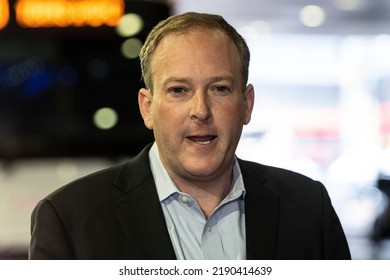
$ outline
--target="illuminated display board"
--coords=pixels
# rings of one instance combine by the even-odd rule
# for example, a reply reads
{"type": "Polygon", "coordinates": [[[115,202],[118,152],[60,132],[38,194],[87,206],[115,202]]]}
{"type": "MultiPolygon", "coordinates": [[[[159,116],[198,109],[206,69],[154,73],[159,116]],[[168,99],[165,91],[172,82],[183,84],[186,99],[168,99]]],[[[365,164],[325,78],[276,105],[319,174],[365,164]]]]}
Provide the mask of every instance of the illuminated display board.
{"type": "Polygon", "coordinates": [[[96,27],[104,25],[115,26],[124,13],[124,4],[123,0],[33,0],[18,0],[15,6],[16,16],[18,24],[24,27],[57,27],[80,26],[89,26],[96,27]]]}
{"type": "MultiPolygon", "coordinates": [[[[14,10],[17,24],[22,27],[34,28],[43,27],[99,27],[104,25],[113,27],[117,25],[120,19],[125,14],[125,5],[124,0],[17,0],[13,8],[14,10]]],[[[9,6],[7,0],[0,0],[0,29],[6,26],[9,18],[9,6]]]]}
{"type": "Polygon", "coordinates": [[[9,19],[9,8],[8,1],[6,0],[0,0],[0,29],[4,28],[7,24],[9,19]]]}

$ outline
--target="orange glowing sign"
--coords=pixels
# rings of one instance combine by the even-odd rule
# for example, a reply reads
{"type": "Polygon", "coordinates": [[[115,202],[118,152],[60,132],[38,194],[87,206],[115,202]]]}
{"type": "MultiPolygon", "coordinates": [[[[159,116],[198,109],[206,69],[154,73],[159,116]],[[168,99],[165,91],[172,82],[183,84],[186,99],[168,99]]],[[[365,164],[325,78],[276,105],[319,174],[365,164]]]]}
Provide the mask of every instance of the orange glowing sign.
{"type": "Polygon", "coordinates": [[[9,19],[9,9],[8,0],[0,0],[0,29],[4,28],[7,24],[9,19]]]}
{"type": "Polygon", "coordinates": [[[110,26],[116,26],[123,15],[125,6],[124,0],[18,0],[15,5],[15,10],[17,23],[23,27],[70,27],[68,26],[81,27],[86,26],[97,27],[105,25],[110,26]]]}

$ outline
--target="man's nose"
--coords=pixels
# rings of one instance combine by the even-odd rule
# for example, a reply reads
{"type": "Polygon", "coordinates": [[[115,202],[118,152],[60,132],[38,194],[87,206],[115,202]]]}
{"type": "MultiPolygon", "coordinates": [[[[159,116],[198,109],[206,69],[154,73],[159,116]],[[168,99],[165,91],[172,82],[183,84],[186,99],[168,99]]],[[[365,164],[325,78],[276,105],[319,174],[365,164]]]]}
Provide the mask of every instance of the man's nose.
{"type": "Polygon", "coordinates": [[[197,91],[193,96],[191,100],[191,118],[203,121],[208,119],[212,114],[210,101],[207,92],[201,91],[197,91]]]}

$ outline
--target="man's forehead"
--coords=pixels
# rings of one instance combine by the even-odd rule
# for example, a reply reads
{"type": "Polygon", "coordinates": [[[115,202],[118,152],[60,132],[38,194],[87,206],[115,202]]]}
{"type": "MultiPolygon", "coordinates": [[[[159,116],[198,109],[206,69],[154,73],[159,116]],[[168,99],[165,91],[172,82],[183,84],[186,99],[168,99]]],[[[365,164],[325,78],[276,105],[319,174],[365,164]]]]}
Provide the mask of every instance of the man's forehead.
{"type": "Polygon", "coordinates": [[[222,40],[231,41],[230,37],[228,36],[222,31],[218,29],[207,29],[193,28],[195,29],[190,29],[182,31],[174,32],[167,33],[166,35],[162,37],[159,43],[157,44],[156,49],[158,49],[160,45],[169,44],[173,43],[178,40],[178,39],[183,38],[190,40],[202,40],[206,37],[214,38],[217,39],[222,40]]]}
{"type": "Polygon", "coordinates": [[[170,33],[163,37],[156,47],[152,56],[152,61],[167,56],[173,57],[183,55],[187,55],[190,51],[193,55],[197,54],[206,55],[214,55],[216,54],[221,55],[227,52],[230,52],[230,56],[234,51],[238,55],[238,50],[231,39],[225,34],[220,31],[209,31],[203,32],[196,30],[192,30],[188,33],[170,33]],[[177,48],[178,44],[181,47],[177,48]]]}
{"type": "Polygon", "coordinates": [[[163,37],[157,46],[152,57],[151,66],[151,70],[153,77],[158,71],[158,76],[164,80],[171,77],[183,78],[187,78],[180,75],[184,69],[188,72],[188,68],[202,64],[212,66],[215,70],[214,75],[220,77],[226,77],[231,76],[230,80],[234,80],[234,83],[238,79],[241,81],[240,67],[237,67],[240,63],[239,51],[230,37],[220,30],[208,30],[192,29],[188,32],[169,33],[163,37]]]}

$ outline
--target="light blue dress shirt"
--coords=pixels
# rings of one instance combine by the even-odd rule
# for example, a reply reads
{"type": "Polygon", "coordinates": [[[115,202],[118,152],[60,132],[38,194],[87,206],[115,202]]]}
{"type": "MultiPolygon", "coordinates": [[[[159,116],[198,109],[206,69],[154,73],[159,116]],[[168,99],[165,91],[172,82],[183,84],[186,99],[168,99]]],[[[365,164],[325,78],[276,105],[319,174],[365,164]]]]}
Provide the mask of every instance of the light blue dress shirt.
{"type": "Polygon", "coordinates": [[[172,180],[163,166],[160,159],[157,144],[154,143],[149,153],[151,167],[168,230],[175,252],[177,259],[182,260],[186,259],[207,260],[216,259],[220,260],[225,259],[246,259],[245,222],[245,214],[244,203],[245,189],[240,169],[237,160],[235,160],[233,171],[233,177],[231,191],[227,196],[213,212],[207,220],[192,196],[182,192],[178,188],[172,180]]]}

